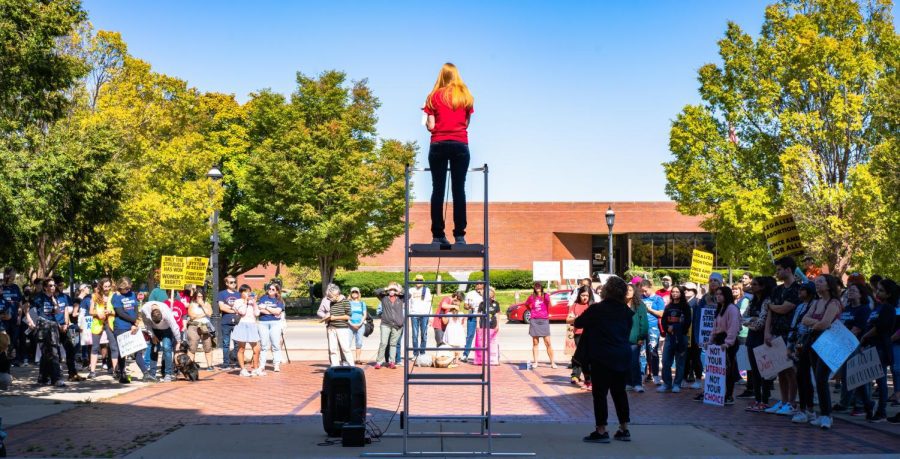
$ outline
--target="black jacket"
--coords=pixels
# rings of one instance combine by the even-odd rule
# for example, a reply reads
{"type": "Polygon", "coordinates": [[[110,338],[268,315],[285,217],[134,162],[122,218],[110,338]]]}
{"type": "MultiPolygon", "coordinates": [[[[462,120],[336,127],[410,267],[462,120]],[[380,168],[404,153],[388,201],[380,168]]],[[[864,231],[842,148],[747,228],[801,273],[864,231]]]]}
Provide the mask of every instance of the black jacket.
{"type": "Polygon", "coordinates": [[[614,371],[627,371],[630,365],[631,357],[631,347],[629,339],[634,312],[623,303],[612,300],[605,300],[591,306],[583,313],[575,319],[574,326],[583,330],[575,357],[580,363],[604,367],[614,371]]]}

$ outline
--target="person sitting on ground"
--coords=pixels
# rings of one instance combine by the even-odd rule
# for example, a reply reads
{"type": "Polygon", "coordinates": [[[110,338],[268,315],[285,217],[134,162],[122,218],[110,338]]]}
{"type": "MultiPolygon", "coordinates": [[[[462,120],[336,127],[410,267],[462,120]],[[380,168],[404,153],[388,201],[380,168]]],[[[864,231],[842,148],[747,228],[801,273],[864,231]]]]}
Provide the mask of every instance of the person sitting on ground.
{"type": "Polygon", "coordinates": [[[575,359],[590,369],[593,384],[592,391],[595,420],[595,429],[582,440],[586,442],[599,443],[608,443],[610,439],[607,429],[608,408],[607,403],[607,393],[611,394],[615,406],[619,427],[613,438],[622,441],[631,441],[631,435],[627,426],[631,422],[627,394],[625,389],[631,360],[631,348],[629,338],[635,313],[625,304],[626,282],[619,277],[610,277],[603,286],[603,301],[592,305],[574,321],[574,326],[583,329],[581,340],[575,354],[575,359]]]}

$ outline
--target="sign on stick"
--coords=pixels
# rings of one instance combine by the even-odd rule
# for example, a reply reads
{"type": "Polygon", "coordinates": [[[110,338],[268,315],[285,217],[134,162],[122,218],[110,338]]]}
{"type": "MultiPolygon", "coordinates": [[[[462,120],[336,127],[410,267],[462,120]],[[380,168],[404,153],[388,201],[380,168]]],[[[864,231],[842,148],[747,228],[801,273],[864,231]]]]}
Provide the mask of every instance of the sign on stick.
{"type": "Polygon", "coordinates": [[[548,281],[559,282],[560,278],[560,263],[557,261],[533,261],[533,281],[548,281]]]}
{"type": "Polygon", "coordinates": [[[184,260],[184,284],[204,285],[206,281],[207,270],[209,263],[209,259],[202,257],[186,257],[184,260]]]}
{"type": "Polygon", "coordinates": [[[185,284],[184,279],[184,257],[168,256],[163,256],[161,261],[160,274],[160,288],[167,290],[179,290],[183,288],[185,284]]]}
{"type": "Polygon", "coordinates": [[[590,260],[562,260],[562,273],[563,279],[579,279],[590,278],[590,260]]]}
{"type": "Polygon", "coordinates": [[[712,273],[714,259],[714,255],[708,252],[697,250],[693,250],[690,274],[690,281],[700,284],[704,284],[708,282],[710,274],[712,273]]]}
{"type": "Polygon", "coordinates": [[[803,254],[804,250],[801,241],[797,227],[792,215],[783,215],[766,221],[763,228],[765,237],[772,257],[776,260],[786,256],[797,256],[803,254]]]}

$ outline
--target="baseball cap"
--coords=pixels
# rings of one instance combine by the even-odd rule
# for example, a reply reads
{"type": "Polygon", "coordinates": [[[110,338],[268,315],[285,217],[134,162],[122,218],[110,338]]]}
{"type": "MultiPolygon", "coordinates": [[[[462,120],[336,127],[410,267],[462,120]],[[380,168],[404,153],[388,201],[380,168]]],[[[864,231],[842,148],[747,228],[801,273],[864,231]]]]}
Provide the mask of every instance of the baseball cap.
{"type": "Polygon", "coordinates": [[[672,277],[668,275],[666,275],[662,277],[662,280],[667,280],[672,281],[672,277]]]}

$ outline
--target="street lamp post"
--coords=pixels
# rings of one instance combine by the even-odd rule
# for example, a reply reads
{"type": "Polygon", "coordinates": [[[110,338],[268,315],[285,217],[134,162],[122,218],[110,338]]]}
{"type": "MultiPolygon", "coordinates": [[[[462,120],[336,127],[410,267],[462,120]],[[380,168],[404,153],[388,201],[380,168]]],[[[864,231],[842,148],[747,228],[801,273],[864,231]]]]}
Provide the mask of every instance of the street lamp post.
{"type": "MultiPolygon", "coordinates": [[[[212,238],[211,236],[212,247],[210,259],[211,263],[212,277],[212,284],[211,293],[207,295],[212,301],[213,311],[212,320],[215,330],[219,331],[216,335],[217,345],[220,349],[223,344],[222,340],[221,325],[221,312],[219,308],[217,296],[219,288],[219,259],[218,261],[219,249],[218,218],[219,214],[218,208],[214,207],[211,220],[212,230],[212,238]]],[[[214,165],[206,174],[209,179],[215,182],[219,182],[223,177],[223,173],[214,165]]]]}
{"type": "Polygon", "coordinates": [[[609,230],[608,241],[608,252],[609,270],[609,274],[614,274],[613,246],[613,228],[615,220],[615,214],[610,205],[605,214],[606,222],[609,230]]]}

